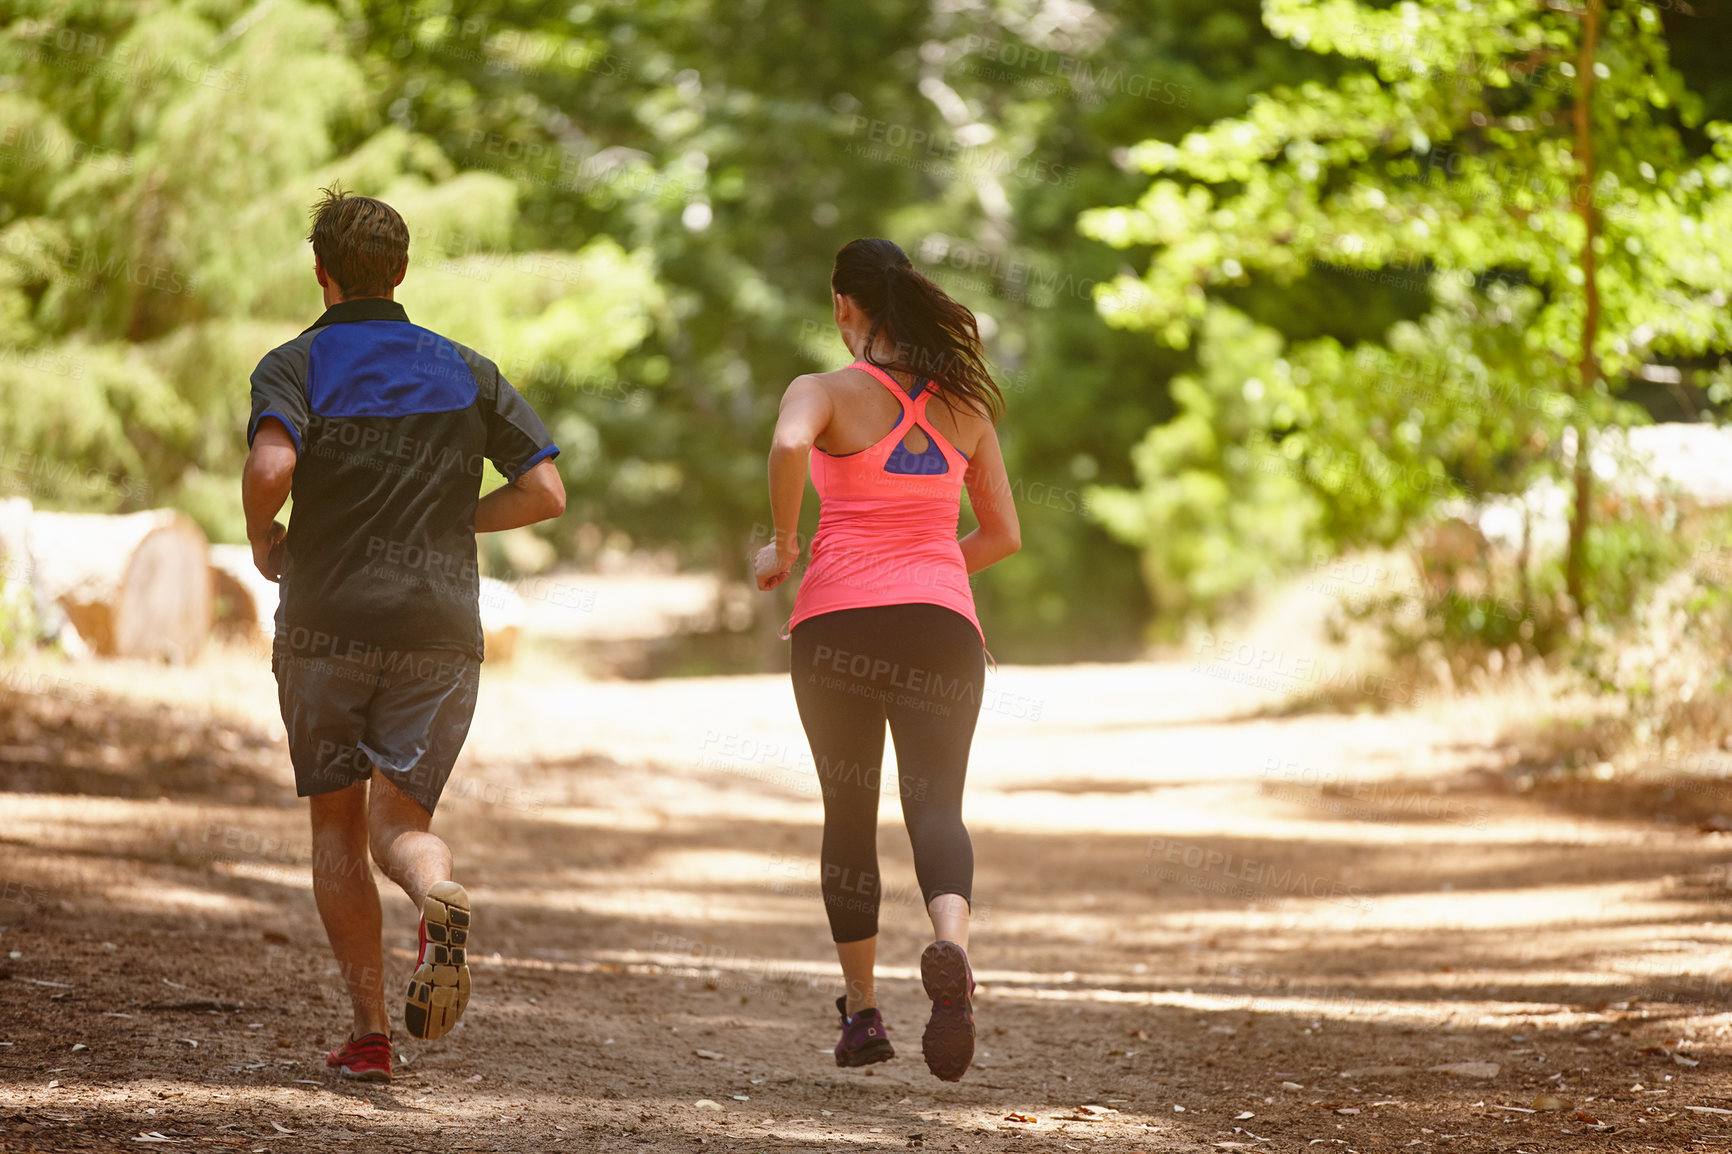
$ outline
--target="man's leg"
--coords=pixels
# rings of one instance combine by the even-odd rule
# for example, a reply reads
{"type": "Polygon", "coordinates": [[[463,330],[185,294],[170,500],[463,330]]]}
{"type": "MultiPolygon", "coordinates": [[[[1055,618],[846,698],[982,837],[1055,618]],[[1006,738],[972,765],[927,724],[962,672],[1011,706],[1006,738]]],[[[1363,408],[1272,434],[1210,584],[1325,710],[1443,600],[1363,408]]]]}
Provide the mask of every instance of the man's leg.
{"type": "Polygon", "coordinates": [[[375,768],[367,823],[372,857],[415,903],[422,917],[418,954],[405,1002],[405,1024],[412,1035],[425,1040],[440,1037],[454,1027],[466,1008],[472,983],[466,962],[471,910],[467,892],[452,880],[452,854],[444,841],[428,831],[432,814],[397,786],[385,772],[375,768]]]}
{"type": "Polygon", "coordinates": [[[382,686],[369,703],[366,730],[360,748],[373,760],[371,796],[367,820],[369,848],[380,867],[417,905],[422,921],[417,956],[404,1001],[404,1023],[411,1035],[424,1040],[439,1038],[456,1026],[468,1003],[472,984],[466,958],[472,912],[469,896],[452,878],[452,854],[443,840],[429,832],[432,815],[467,734],[475,706],[479,662],[463,654],[435,652],[391,652],[383,660],[382,686]]]}
{"type": "Polygon", "coordinates": [[[386,876],[399,885],[419,910],[434,884],[452,879],[452,854],[445,841],[429,832],[431,815],[426,808],[403,792],[387,775],[375,767],[366,818],[366,828],[372,856],[386,876]]]}
{"type": "Polygon", "coordinates": [[[380,902],[368,858],[367,784],[363,781],[347,788],[310,797],[315,900],[353,1005],[355,1039],[370,1034],[389,1034],[390,1026],[384,1000],[380,902]]]}

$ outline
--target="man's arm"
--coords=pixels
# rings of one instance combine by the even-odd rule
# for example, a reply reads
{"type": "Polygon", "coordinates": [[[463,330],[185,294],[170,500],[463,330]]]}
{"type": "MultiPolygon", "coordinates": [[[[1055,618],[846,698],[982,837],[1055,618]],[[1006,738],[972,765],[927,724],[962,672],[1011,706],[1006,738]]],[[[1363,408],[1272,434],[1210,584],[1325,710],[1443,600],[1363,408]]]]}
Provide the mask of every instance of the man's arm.
{"type": "Polygon", "coordinates": [[[242,492],[247,534],[256,566],[265,577],[274,582],[280,579],[284,562],[283,547],[287,529],[274,519],[289,497],[298,456],[295,443],[288,428],[277,419],[267,418],[259,422],[243,472],[242,492]]]}
{"type": "Polygon", "coordinates": [[[559,451],[543,422],[524,398],[499,374],[496,364],[457,345],[476,377],[486,429],[485,455],[503,475],[513,479],[481,497],[476,508],[475,531],[479,533],[504,531],[561,516],[565,507],[565,488],[552,459],[559,451]]]}
{"type": "Polygon", "coordinates": [[[475,531],[479,533],[503,531],[558,517],[565,511],[565,492],[563,483],[551,459],[544,459],[516,479],[482,496],[476,506],[475,531]]]}

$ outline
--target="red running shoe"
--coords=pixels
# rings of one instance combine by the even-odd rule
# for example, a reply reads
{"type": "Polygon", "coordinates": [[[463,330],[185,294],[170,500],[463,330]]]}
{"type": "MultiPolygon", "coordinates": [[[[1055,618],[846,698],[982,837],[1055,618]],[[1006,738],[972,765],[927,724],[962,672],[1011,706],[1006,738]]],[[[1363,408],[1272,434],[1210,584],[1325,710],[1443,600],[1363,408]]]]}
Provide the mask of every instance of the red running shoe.
{"type": "Polygon", "coordinates": [[[373,1032],[358,1039],[350,1037],[341,1048],[325,1055],[327,1068],[339,1071],[344,1077],[371,1082],[389,1082],[392,1076],[391,1068],[392,1048],[389,1036],[373,1032]]]}

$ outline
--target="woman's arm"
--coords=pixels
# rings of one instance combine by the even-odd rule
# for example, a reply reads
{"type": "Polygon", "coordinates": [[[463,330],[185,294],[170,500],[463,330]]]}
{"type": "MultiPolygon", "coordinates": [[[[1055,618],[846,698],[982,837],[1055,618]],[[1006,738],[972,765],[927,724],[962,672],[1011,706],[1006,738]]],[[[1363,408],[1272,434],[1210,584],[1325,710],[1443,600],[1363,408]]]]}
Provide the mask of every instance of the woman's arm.
{"type": "Polygon", "coordinates": [[[976,446],[965,476],[965,481],[978,527],[961,539],[960,544],[968,574],[974,574],[1020,550],[1020,526],[995,429],[989,427],[976,446]]]}
{"type": "Polygon", "coordinates": [[[753,564],[759,590],[771,590],[787,578],[800,553],[797,531],[807,476],[810,450],[833,416],[833,407],[829,394],[815,377],[808,375],[795,378],[783,396],[769,456],[768,468],[773,541],[758,551],[753,564]]]}

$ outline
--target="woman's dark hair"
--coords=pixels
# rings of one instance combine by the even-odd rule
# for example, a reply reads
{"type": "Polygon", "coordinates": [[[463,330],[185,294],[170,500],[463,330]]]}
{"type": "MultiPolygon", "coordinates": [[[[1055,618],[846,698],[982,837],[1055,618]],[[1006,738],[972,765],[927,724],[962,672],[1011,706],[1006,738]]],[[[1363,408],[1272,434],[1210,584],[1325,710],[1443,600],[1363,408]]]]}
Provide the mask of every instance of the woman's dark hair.
{"type": "Polygon", "coordinates": [[[831,283],[833,292],[851,297],[872,321],[862,356],[870,363],[931,378],[937,391],[949,400],[959,400],[997,422],[1005,407],[1002,394],[984,364],[975,316],[916,269],[899,246],[883,238],[861,238],[847,243],[836,256],[831,283]],[[873,343],[882,329],[896,349],[892,360],[881,365],[872,359],[873,343]]]}

